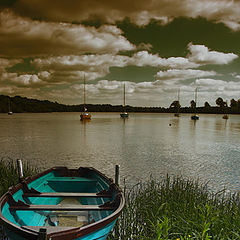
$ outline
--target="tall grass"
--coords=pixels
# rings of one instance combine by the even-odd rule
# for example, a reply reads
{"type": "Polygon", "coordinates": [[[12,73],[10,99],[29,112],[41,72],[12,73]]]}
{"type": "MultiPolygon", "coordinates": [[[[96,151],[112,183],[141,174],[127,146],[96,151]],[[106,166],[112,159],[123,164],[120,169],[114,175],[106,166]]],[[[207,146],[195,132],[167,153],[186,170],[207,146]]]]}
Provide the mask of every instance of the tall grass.
{"type": "Polygon", "coordinates": [[[208,240],[212,239],[221,240],[230,240],[240,239],[240,198],[239,194],[227,194],[223,191],[216,194],[209,192],[206,185],[201,185],[196,181],[187,180],[180,177],[170,179],[167,175],[165,180],[161,182],[151,180],[145,183],[140,183],[128,191],[125,191],[126,199],[126,206],[113,232],[109,235],[108,240],[126,239],[137,240],[162,240],[173,239],[178,240],[189,239],[208,240]]]}
{"type": "MultiPolygon", "coordinates": [[[[150,180],[144,183],[139,183],[131,189],[124,188],[124,192],[126,200],[126,205],[113,231],[109,236],[107,240],[166,240],[170,239],[181,240],[188,240],[192,239],[201,240],[240,240],[240,196],[238,193],[232,194],[226,194],[225,191],[213,194],[207,190],[207,185],[202,185],[195,181],[184,179],[180,177],[170,178],[167,175],[166,179],[160,182],[155,180],[150,180]]],[[[16,185],[18,181],[16,161],[2,158],[0,161],[0,196],[6,192],[10,186],[16,185]]],[[[24,177],[36,174],[39,169],[31,167],[27,164],[24,164],[24,177]]]]}
{"type": "MultiPolygon", "coordinates": [[[[1,158],[0,161],[0,196],[2,196],[7,191],[10,186],[13,186],[17,184],[18,182],[17,163],[16,165],[17,160],[13,160],[9,158],[1,158]]],[[[37,168],[32,167],[31,168],[29,164],[25,163],[23,163],[23,166],[24,178],[35,174],[38,172],[37,168]]]]}

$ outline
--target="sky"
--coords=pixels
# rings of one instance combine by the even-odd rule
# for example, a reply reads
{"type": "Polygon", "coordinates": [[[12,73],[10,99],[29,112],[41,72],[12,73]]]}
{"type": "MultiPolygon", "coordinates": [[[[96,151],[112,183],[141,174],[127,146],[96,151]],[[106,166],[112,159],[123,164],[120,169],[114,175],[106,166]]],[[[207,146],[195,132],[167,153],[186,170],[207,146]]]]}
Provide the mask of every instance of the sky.
{"type": "Polygon", "coordinates": [[[12,96],[20,96],[42,100],[48,100],[65,104],[83,104],[83,82],[85,77],[86,102],[90,104],[106,104],[119,105],[123,104],[123,88],[124,82],[126,87],[126,104],[133,106],[169,107],[176,98],[180,90],[180,105],[185,106],[190,106],[190,102],[194,97],[194,92],[197,87],[198,97],[197,106],[202,106],[206,101],[214,107],[217,98],[221,97],[229,102],[232,98],[236,100],[240,99],[240,0],[123,0],[119,1],[108,0],[4,0],[0,2],[0,94],[12,96]]]}

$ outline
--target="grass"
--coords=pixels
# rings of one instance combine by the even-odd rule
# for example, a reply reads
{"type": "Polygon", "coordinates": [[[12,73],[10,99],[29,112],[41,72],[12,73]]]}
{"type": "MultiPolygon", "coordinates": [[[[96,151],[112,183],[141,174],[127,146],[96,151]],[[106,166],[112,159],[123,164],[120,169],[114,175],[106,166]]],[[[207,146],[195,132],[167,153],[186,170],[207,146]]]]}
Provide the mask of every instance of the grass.
{"type": "MultiPolygon", "coordinates": [[[[240,196],[238,193],[232,194],[226,194],[224,191],[214,194],[207,189],[207,185],[202,185],[195,181],[184,179],[180,177],[170,178],[168,176],[162,181],[150,180],[144,183],[139,183],[131,189],[124,188],[124,192],[126,200],[126,205],[114,229],[107,238],[109,240],[165,240],[171,239],[180,240],[235,240],[240,239],[240,196]]],[[[10,159],[0,159],[0,195],[4,194],[10,186],[17,184],[18,180],[16,162],[10,159]]],[[[24,177],[33,175],[39,171],[35,168],[31,168],[28,164],[24,164],[24,177]]]]}
{"type": "Polygon", "coordinates": [[[108,240],[115,240],[119,239],[124,240],[166,240],[170,239],[181,240],[191,239],[206,240],[214,239],[219,240],[230,240],[240,239],[240,198],[239,194],[227,194],[223,191],[216,194],[209,192],[206,185],[201,185],[196,181],[188,180],[178,177],[170,179],[167,175],[165,180],[161,182],[151,180],[143,184],[140,183],[125,193],[126,197],[126,206],[113,232],[109,235],[108,240]]]}
{"type": "MultiPolygon", "coordinates": [[[[0,183],[1,181],[0,188],[0,196],[2,196],[7,191],[10,186],[13,186],[17,184],[18,182],[17,165],[16,161],[13,160],[9,158],[1,158],[0,161],[0,183]]],[[[23,168],[24,178],[31,176],[37,173],[38,172],[37,168],[30,167],[30,165],[25,163],[23,163],[23,168]]]]}

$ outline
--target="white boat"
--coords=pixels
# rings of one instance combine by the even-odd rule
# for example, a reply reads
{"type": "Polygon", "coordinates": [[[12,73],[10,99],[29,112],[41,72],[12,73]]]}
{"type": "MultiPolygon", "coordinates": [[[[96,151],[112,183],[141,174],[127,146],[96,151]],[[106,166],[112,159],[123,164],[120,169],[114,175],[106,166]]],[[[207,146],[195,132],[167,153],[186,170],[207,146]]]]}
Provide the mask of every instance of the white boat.
{"type": "Polygon", "coordinates": [[[11,109],[10,97],[9,99],[8,97],[8,115],[12,115],[13,113],[11,109]]]}
{"type": "Polygon", "coordinates": [[[123,101],[123,108],[124,110],[120,115],[121,118],[128,118],[129,116],[129,115],[125,110],[125,82],[124,84],[124,88],[123,101]]]}
{"type": "Polygon", "coordinates": [[[84,104],[83,102],[84,107],[84,111],[80,114],[80,120],[82,121],[87,120],[91,120],[91,115],[87,110],[86,105],[86,101],[85,97],[86,99],[85,92],[85,74],[84,76],[84,81],[83,94],[84,102],[83,100],[84,104]]]}
{"type": "Polygon", "coordinates": [[[191,119],[194,120],[199,120],[199,117],[196,113],[197,97],[197,87],[195,90],[195,104],[194,111],[194,115],[191,116],[191,119]]]}

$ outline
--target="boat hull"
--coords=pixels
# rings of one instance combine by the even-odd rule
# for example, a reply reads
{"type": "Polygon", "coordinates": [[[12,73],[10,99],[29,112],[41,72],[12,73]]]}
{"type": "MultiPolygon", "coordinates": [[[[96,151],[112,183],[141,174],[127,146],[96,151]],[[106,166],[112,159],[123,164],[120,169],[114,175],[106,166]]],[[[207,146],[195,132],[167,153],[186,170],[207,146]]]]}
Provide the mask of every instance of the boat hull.
{"type": "Polygon", "coordinates": [[[92,168],[66,169],[68,168],[53,168],[27,180],[10,189],[0,200],[0,223],[3,227],[7,237],[14,240],[31,239],[31,240],[38,239],[42,231],[46,232],[43,239],[62,240],[60,239],[73,240],[89,240],[100,239],[104,240],[112,229],[124,205],[124,198],[120,189],[113,181],[96,170],[92,168]]]}
{"type": "Polygon", "coordinates": [[[82,113],[80,116],[80,120],[83,120],[81,121],[86,120],[91,120],[91,114],[89,113],[82,113]]]}
{"type": "Polygon", "coordinates": [[[126,112],[122,113],[120,115],[121,118],[128,118],[129,116],[130,115],[126,112]]]}
{"type": "Polygon", "coordinates": [[[195,115],[194,115],[190,117],[192,118],[190,119],[195,120],[199,120],[199,116],[195,115]]]}

